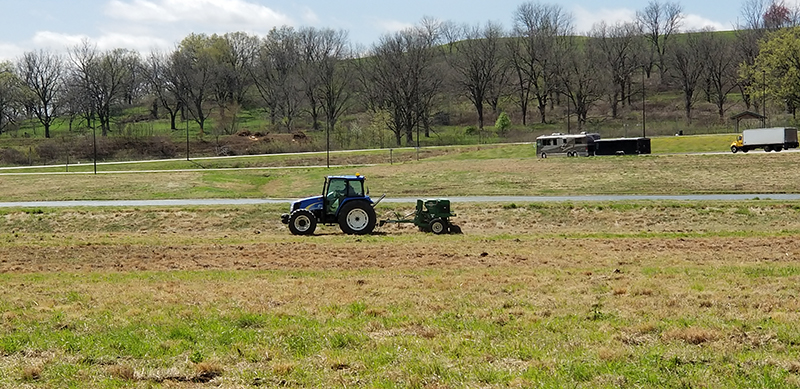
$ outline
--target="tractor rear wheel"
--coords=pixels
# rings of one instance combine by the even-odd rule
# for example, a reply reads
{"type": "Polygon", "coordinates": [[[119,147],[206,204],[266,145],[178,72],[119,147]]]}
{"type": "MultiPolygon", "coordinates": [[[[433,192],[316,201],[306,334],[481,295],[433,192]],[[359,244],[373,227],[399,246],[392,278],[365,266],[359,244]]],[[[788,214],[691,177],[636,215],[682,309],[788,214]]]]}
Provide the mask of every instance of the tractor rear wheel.
{"type": "Polygon", "coordinates": [[[316,218],[312,212],[306,209],[298,209],[291,213],[288,225],[292,234],[297,235],[312,235],[316,228],[317,222],[316,218]]]}
{"type": "Polygon", "coordinates": [[[347,234],[351,234],[359,235],[368,234],[372,232],[376,224],[376,215],[374,209],[369,203],[362,201],[351,201],[342,206],[338,219],[339,225],[342,231],[347,234]]]}
{"type": "Polygon", "coordinates": [[[448,228],[447,227],[447,223],[443,220],[438,218],[433,220],[432,220],[430,224],[430,230],[435,234],[439,235],[447,232],[448,228]]]}

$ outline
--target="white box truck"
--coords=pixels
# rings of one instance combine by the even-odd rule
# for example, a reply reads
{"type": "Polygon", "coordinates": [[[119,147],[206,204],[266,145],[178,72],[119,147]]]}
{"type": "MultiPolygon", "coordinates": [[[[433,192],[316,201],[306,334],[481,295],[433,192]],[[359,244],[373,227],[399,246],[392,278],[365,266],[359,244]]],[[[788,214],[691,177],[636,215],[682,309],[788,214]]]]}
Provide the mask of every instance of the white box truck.
{"type": "Polygon", "coordinates": [[[747,152],[751,150],[763,148],[765,152],[775,151],[778,152],[784,149],[795,148],[799,146],[798,142],[797,129],[788,127],[779,127],[775,128],[765,128],[744,130],[732,144],[730,148],[732,153],[737,153],[738,151],[747,152]]]}

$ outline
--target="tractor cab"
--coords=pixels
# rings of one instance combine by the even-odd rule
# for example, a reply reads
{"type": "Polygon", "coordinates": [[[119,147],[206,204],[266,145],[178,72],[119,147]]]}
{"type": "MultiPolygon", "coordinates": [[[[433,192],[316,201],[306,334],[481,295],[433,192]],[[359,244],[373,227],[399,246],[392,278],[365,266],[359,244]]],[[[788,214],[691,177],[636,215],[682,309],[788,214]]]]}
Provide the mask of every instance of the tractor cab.
{"type": "Polygon", "coordinates": [[[325,215],[335,217],[343,204],[347,201],[355,199],[363,199],[368,196],[368,192],[365,187],[364,181],[364,177],[360,175],[354,176],[334,176],[326,177],[324,183],[322,196],[323,200],[323,211],[325,215]]]}

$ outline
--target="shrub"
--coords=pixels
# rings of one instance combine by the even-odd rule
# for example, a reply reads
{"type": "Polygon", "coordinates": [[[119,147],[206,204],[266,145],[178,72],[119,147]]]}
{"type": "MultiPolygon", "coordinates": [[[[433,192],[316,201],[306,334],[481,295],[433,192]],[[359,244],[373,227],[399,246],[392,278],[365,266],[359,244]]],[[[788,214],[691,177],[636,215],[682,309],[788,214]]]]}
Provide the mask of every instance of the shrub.
{"type": "Polygon", "coordinates": [[[28,156],[16,149],[12,148],[4,148],[0,150],[0,163],[7,165],[22,165],[29,163],[28,156]]]}
{"type": "Polygon", "coordinates": [[[496,130],[501,134],[505,134],[505,133],[509,128],[511,125],[511,121],[509,117],[506,113],[507,112],[501,112],[496,121],[495,126],[496,130]]]}

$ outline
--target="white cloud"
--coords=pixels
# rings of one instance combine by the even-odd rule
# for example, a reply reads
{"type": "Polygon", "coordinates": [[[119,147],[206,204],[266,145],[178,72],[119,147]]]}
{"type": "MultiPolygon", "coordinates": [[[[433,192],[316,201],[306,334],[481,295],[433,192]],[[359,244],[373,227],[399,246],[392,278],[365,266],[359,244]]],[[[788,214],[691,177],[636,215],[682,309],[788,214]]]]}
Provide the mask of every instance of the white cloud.
{"type": "MultiPolygon", "coordinates": [[[[164,49],[169,47],[175,43],[160,38],[147,36],[112,33],[105,34],[95,38],[84,35],[74,35],[57,33],[49,31],[40,31],[35,34],[31,41],[34,49],[44,49],[59,53],[65,53],[87,41],[96,46],[99,50],[104,51],[120,48],[130,49],[143,53],[158,49],[164,49]]],[[[3,45],[0,45],[0,58],[8,58],[9,56],[5,54],[6,50],[3,45]]],[[[17,56],[22,54],[22,50],[17,50],[17,56]]],[[[7,50],[14,53],[14,46],[7,50]]]]}
{"type": "MultiPolygon", "coordinates": [[[[590,31],[595,24],[603,21],[610,25],[612,25],[623,22],[631,22],[636,20],[636,11],[629,9],[604,9],[593,11],[588,10],[577,5],[573,10],[573,14],[575,18],[575,28],[577,33],[584,34],[590,31]]],[[[728,30],[733,29],[733,26],[725,26],[724,24],[693,14],[685,14],[682,22],[681,31],[689,31],[700,30],[706,28],[712,28],[717,31],[728,30]]]]}
{"type": "Polygon", "coordinates": [[[82,41],[90,39],[87,35],[75,35],[65,34],[48,31],[38,31],[32,39],[32,42],[37,49],[45,49],[57,51],[61,51],[68,50],[81,44],[82,41]]]}
{"type": "Polygon", "coordinates": [[[373,21],[373,25],[385,33],[392,33],[409,29],[414,27],[414,24],[408,23],[392,20],[383,20],[377,19],[373,21]]]}
{"type": "Polygon", "coordinates": [[[575,6],[572,11],[575,19],[575,33],[584,34],[589,32],[595,24],[602,22],[612,25],[624,22],[630,22],[636,20],[636,11],[628,9],[604,9],[591,11],[579,6],[575,6]]]}
{"type": "Polygon", "coordinates": [[[698,15],[688,14],[690,15],[685,15],[682,25],[682,31],[688,31],[701,30],[707,28],[711,28],[716,31],[732,30],[734,26],[725,26],[724,24],[704,18],[698,15]]]}
{"type": "Polygon", "coordinates": [[[291,18],[267,7],[241,0],[111,0],[106,7],[105,11],[108,16],[119,20],[138,23],[153,24],[172,24],[179,23],[195,25],[200,29],[210,26],[217,30],[230,31],[268,31],[273,27],[293,24],[291,18]]]}
{"type": "Polygon", "coordinates": [[[154,50],[167,48],[175,43],[157,37],[112,33],[101,36],[96,42],[97,45],[100,50],[111,50],[117,48],[124,48],[133,50],[144,53],[154,50]]]}
{"type": "Polygon", "coordinates": [[[18,58],[24,54],[24,49],[16,45],[8,43],[4,43],[0,42],[0,62],[8,61],[12,61],[14,58],[18,58]]]}
{"type": "Polygon", "coordinates": [[[303,21],[309,24],[317,24],[321,21],[320,20],[317,14],[312,9],[308,7],[304,7],[303,10],[303,21]]]}

